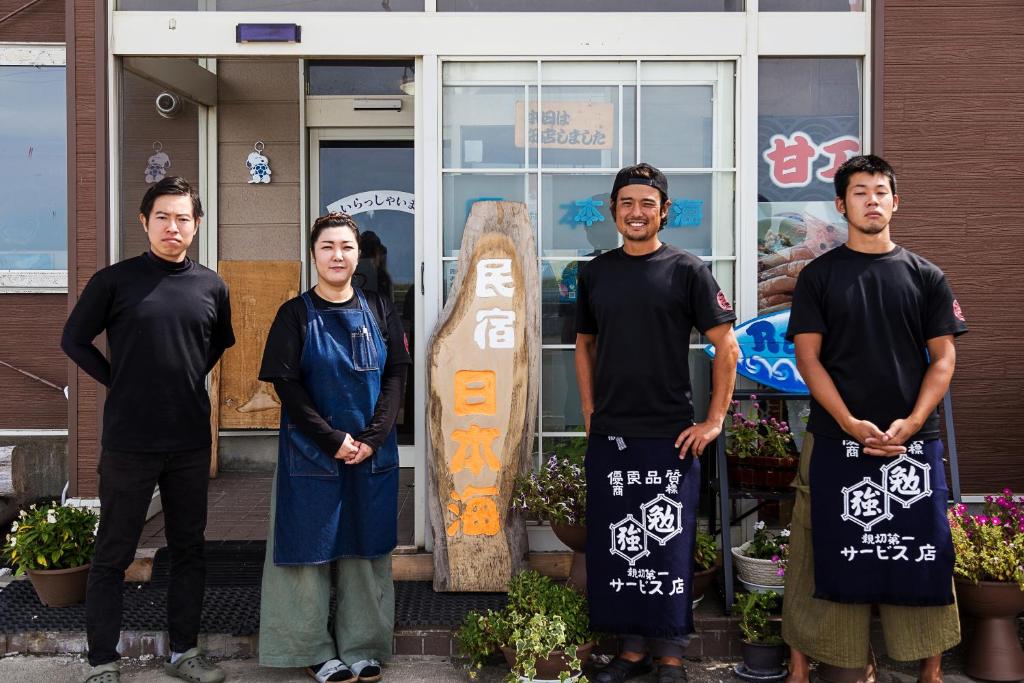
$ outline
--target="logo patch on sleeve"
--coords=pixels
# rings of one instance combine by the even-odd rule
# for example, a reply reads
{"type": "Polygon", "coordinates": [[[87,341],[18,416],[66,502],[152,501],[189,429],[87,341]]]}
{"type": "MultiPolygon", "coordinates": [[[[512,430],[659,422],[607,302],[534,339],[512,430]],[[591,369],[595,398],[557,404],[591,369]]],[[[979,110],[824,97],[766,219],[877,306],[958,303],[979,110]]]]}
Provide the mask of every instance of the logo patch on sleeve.
{"type": "Polygon", "coordinates": [[[722,310],[728,311],[732,312],[733,308],[730,302],[722,290],[719,290],[717,294],[717,302],[719,306],[722,310]]]}
{"type": "Polygon", "coordinates": [[[965,322],[965,317],[959,304],[955,298],[952,305],[952,307],[954,316],[959,320],[965,322]]]}

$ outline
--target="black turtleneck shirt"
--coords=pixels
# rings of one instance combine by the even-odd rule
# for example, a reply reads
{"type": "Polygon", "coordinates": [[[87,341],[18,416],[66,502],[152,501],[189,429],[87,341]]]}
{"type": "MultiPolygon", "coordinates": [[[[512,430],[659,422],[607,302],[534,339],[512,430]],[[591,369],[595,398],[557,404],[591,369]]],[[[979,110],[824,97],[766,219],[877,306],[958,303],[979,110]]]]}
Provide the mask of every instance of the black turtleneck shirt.
{"type": "Polygon", "coordinates": [[[104,407],[102,444],[105,449],[130,452],[172,452],[198,449],[211,446],[210,403],[204,379],[226,349],[234,344],[227,285],[215,272],[186,258],[182,263],[172,263],[146,253],[99,270],[86,285],[66,323],[61,344],[65,353],[84,371],[109,389],[104,407]],[[92,342],[104,330],[108,339],[109,361],[92,342]]]}

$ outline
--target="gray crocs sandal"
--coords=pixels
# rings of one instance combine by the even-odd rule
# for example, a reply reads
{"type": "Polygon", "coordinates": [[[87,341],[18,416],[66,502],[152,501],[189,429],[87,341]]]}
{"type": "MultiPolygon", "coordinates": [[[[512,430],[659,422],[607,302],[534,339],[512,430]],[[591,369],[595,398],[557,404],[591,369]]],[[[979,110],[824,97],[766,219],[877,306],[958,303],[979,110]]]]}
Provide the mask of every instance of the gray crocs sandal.
{"type": "Polygon", "coordinates": [[[173,664],[169,661],[164,664],[164,672],[169,675],[193,683],[220,683],[225,680],[226,676],[225,672],[204,655],[198,648],[191,648],[181,655],[177,663],[173,664]]]}
{"type": "Polygon", "coordinates": [[[89,674],[84,683],[120,683],[120,674],[119,665],[115,662],[111,662],[93,667],[89,670],[89,674]]]}
{"type": "Polygon", "coordinates": [[[382,680],[382,670],[380,662],[374,658],[367,660],[361,660],[350,666],[357,677],[360,683],[371,683],[382,680]]]}

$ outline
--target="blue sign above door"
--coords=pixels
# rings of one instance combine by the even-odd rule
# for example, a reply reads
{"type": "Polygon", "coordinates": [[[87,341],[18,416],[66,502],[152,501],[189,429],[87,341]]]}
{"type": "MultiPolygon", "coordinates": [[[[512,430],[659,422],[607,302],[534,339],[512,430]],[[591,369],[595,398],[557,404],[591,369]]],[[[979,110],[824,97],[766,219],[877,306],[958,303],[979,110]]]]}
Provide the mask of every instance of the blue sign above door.
{"type": "MultiPolygon", "coordinates": [[[[787,308],[754,318],[736,325],[735,332],[740,350],[737,366],[737,374],[770,388],[789,393],[810,393],[797,368],[793,343],[784,340],[791,310],[787,308]]],[[[709,344],[703,348],[710,357],[714,358],[714,346],[709,344]]]]}

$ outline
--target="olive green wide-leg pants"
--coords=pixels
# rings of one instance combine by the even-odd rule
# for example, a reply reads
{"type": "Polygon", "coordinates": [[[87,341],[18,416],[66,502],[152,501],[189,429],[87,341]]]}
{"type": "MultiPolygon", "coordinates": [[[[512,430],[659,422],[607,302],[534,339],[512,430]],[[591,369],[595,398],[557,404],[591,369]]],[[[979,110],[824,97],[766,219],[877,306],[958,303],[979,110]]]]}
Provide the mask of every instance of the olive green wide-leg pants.
{"type": "Polygon", "coordinates": [[[337,657],[349,665],[367,659],[388,660],[392,654],[395,604],[391,554],[372,559],[351,558],[317,565],[278,566],[273,563],[273,548],[276,507],[276,475],[271,497],[271,510],[262,585],[259,644],[259,664],[270,667],[305,667],[337,657]],[[333,637],[328,628],[332,566],[336,575],[337,599],[333,637]]]}
{"type": "MultiPolygon", "coordinates": [[[[866,666],[868,662],[871,605],[838,603],[814,598],[814,571],[809,482],[809,470],[814,437],[808,432],[804,439],[798,476],[792,485],[797,489],[791,528],[790,553],[786,574],[783,606],[782,635],[786,643],[816,660],[838,667],[857,668],[866,666]]],[[[948,606],[923,606],[878,605],[888,656],[901,661],[915,661],[939,654],[960,642],[960,628],[956,603],[948,606]]]]}

